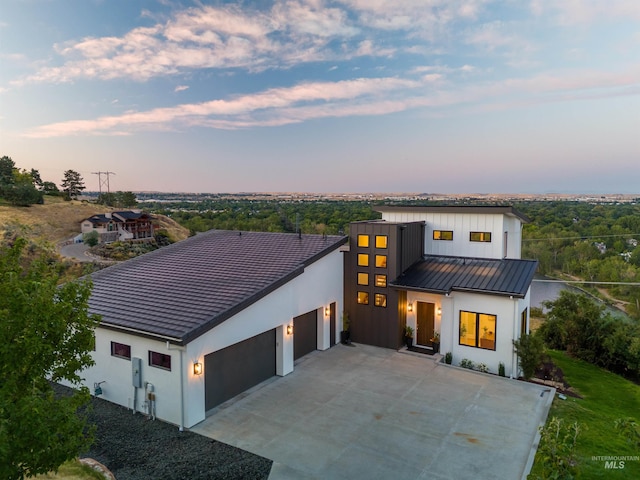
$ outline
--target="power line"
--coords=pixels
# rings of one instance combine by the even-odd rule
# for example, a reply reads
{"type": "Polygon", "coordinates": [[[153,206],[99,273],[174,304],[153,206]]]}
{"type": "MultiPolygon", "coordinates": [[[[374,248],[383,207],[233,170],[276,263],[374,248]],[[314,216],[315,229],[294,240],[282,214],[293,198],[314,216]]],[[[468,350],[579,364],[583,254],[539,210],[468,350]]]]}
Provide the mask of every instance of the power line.
{"type": "Polygon", "coordinates": [[[523,238],[522,241],[529,241],[552,240],[563,240],[580,239],[599,238],[622,237],[636,236],[640,236],[640,233],[631,233],[627,234],[622,234],[600,235],[583,236],[567,237],[551,237],[529,238],[523,238]]]}
{"type": "Polygon", "coordinates": [[[92,172],[90,173],[98,175],[99,185],[99,193],[101,196],[102,192],[102,187],[106,185],[107,193],[108,194],[110,194],[109,179],[109,175],[115,175],[115,173],[113,172],[105,171],[107,172],[103,172],[97,171],[99,172],[92,172]],[[106,175],[106,179],[104,180],[103,181],[101,175],[106,175]]]}
{"type": "Polygon", "coordinates": [[[532,282],[554,283],[577,284],[586,284],[609,285],[621,285],[640,286],[640,282],[615,282],[593,281],[582,281],[562,280],[540,279],[533,279],[532,282]]]}

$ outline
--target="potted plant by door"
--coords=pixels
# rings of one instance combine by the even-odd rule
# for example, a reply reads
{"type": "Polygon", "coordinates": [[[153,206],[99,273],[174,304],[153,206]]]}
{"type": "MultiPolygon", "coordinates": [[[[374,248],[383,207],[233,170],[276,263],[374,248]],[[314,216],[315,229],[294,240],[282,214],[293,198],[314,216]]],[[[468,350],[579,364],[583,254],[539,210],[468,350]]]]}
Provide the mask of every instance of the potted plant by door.
{"type": "Polygon", "coordinates": [[[343,312],[342,317],[342,322],[343,328],[340,333],[340,337],[341,343],[347,345],[351,343],[350,334],[350,327],[349,316],[347,312],[343,312]]]}
{"type": "Polygon", "coordinates": [[[405,327],[405,333],[404,337],[406,346],[410,349],[413,345],[413,336],[414,330],[411,326],[407,325],[405,327]]]}
{"type": "Polygon", "coordinates": [[[432,338],[431,339],[432,346],[434,353],[439,353],[440,345],[440,336],[439,332],[435,332],[432,338]]]}

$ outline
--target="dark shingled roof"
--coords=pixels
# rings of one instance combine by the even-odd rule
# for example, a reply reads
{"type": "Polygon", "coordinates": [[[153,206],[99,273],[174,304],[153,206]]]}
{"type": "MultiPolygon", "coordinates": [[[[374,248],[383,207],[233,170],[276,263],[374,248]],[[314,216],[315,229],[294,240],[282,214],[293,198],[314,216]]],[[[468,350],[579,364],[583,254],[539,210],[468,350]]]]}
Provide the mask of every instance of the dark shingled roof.
{"type": "Polygon", "coordinates": [[[227,231],[213,230],[92,274],[93,289],[89,304],[91,313],[102,315],[102,326],[161,338],[177,343],[185,343],[199,336],[257,301],[303,272],[305,268],[347,242],[347,237],[277,233],[227,231]]]}
{"type": "Polygon", "coordinates": [[[490,259],[468,258],[441,256],[426,256],[420,261],[415,263],[390,285],[400,288],[410,290],[424,291],[432,293],[445,294],[455,291],[510,296],[524,298],[530,285],[538,263],[534,260],[506,259],[490,259]]]}
{"type": "Polygon", "coordinates": [[[390,212],[402,212],[413,213],[417,212],[434,213],[462,213],[485,214],[503,214],[519,218],[524,223],[528,223],[532,220],[511,206],[487,205],[432,205],[424,206],[408,205],[406,206],[378,206],[373,209],[379,213],[390,212]]]}
{"type": "Polygon", "coordinates": [[[138,219],[143,217],[150,218],[152,217],[144,212],[124,211],[113,211],[111,217],[107,217],[106,214],[97,214],[82,221],[89,221],[93,223],[108,223],[112,221],[117,223],[128,220],[133,220],[138,219]]]}

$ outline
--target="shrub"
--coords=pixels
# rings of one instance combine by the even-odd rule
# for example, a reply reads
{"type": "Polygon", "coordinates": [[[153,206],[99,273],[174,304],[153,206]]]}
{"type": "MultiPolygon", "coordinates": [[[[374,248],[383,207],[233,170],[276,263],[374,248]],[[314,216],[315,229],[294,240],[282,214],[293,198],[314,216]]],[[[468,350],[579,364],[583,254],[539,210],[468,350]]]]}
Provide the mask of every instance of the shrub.
{"type": "Polygon", "coordinates": [[[451,365],[452,361],[452,354],[451,352],[447,352],[445,355],[444,360],[445,358],[445,363],[451,365]]]}
{"type": "Polygon", "coordinates": [[[488,365],[481,363],[476,366],[476,370],[483,373],[488,373],[489,371],[488,365]]]}
{"type": "Polygon", "coordinates": [[[473,369],[475,365],[473,361],[470,360],[465,358],[466,359],[462,359],[460,363],[460,367],[469,369],[473,369]]]}
{"type": "Polygon", "coordinates": [[[563,420],[553,416],[546,425],[540,428],[541,439],[536,460],[541,463],[542,471],[542,475],[537,477],[539,479],[570,479],[574,478],[576,461],[573,457],[578,435],[582,427],[576,422],[567,426],[563,425],[563,420]]]}
{"type": "Polygon", "coordinates": [[[90,247],[92,247],[96,246],[99,242],[99,235],[97,231],[93,230],[93,231],[86,233],[83,235],[83,239],[84,243],[90,247]]]}
{"type": "Polygon", "coordinates": [[[498,373],[499,376],[504,377],[505,377],[505,366],[503,362],[499,362],[498,373]]]}
{"type": "Polygon", "coordinates": [[[544,346],[540,337],[535,334],[524,334],[517,340],[513,341],[518,356],[520,369],[522,370],[523,377],[527,380],[533,376],[536,370],[542,362],[542,358],[544,351],[544,346]]]}

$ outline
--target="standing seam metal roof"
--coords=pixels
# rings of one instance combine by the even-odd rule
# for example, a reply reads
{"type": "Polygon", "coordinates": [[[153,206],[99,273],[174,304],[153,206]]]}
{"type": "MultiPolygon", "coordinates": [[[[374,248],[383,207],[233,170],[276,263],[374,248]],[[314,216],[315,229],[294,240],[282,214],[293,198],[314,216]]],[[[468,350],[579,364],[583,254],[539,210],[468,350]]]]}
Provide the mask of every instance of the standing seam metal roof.
{"type": "Polygon", "coordinates": [[[180,343],[188,342],[229,318],[303,272],[304,268],[346,243],[348,237],[258,232],[246,232],[213,230],[92,274],[93,288],[89,304],[91,313],[101,315],[103,327],[130,330],[180,343]]]}
{"type": "Polygon", "coordinates": [[[432,293],[446,294],[455,291],[512,296],[519,298],[525,297],[534,275],[538,262],[534,260],[508,259],[488,259],[436,256],[429,255],[413,265],[389,285],[402,289],[424,291],[432,293]]]}

